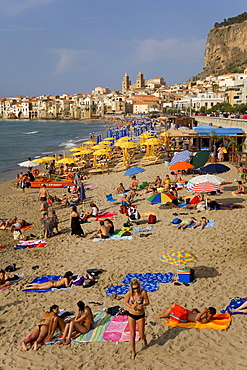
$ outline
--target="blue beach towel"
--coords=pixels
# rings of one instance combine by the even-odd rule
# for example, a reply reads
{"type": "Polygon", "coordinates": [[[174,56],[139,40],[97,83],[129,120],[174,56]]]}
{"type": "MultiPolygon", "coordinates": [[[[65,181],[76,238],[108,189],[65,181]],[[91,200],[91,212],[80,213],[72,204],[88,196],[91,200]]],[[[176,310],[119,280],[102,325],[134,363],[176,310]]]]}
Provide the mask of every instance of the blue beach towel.
{"type": "Polygon", "coordinates": [[[128,292],[129,288],[130,281],[134,278],[136,278],[141,282],[142,288],[148,292],[154,292],[158,290],[159,288],[159,283],[167,283],[172,282],[174,273],[128,273],[124,278],[121,283],[125,285],[111,285],[106,291],[107,294],[110,295],[114,293],[120,295],[126,294],[128,292]]]}
{"type": "Polygon", "coordinates": [[[247,297],[245,298],[236,297],[234,298],[230,298],[230,302],[226,309],[221,311],[221,313],[223,313],[227,312],[231,314],[232,315],[240,314],[241,315],[246,315],[247,313],[241,312],[231,312],[230,309],[235,309],[239,307],[245,302],[247,301],[247,297]]]}
{"type": "Polygon", "coordinates": [[[150,231],[154,230],[154,226],[147,226],[145,227],[137,227],[133,229],[133,232],[136,233],[141,232],[150,231]]]}
{"type": "MultiPolygon", "coordinates": [[[[205,225],[204,229],[212,227],[214,227],[215,220],[209,220],[207,224],[205,225]]],[[[191,228],[194,224],[195,226],[195,222],[191,223],[188,227],[187,225],[187,228],[191,228]]],[[[174,226],[174,228],[176,228],[181,224],[177,224],[179,225],[174,226]]],[[[199,225],[198,228],[200,227],[199,225]]]]}
{"type": "MultiPolygon", "coordinates": [[[[58,280],[63,276],[59,275],[60,276],[52,275],[45,275],[47,276],[37,277],[30,283],[42,283],[47,282],[51,280],[55,280],[56,281],[58,280]]],[[[27,292],[44,293],[49,291],[58,290],[70,289],[73,287],[73,283],[71,286],[67,288],[65,287],[54,288],[46,289],[34,289],[26,290],[23,292],[27,292]]],[[[73,275],[73,280],[76,280],[79,276],[80,275],[73,275]]]]}

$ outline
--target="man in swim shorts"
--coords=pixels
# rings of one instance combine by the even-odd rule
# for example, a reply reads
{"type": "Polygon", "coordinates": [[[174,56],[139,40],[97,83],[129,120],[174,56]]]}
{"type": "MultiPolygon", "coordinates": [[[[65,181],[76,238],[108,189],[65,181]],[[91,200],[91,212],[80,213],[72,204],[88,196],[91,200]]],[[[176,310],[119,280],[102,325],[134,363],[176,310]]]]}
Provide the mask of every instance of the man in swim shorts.
{"type": "Polygon", "coordinates": [[[39,191],[38,197],[41,203],[43,203],[45,200],[46,202],[49,197],[49,194],[45,184],[42,184],[42,186],[39,191]]]}
{"type": "Polygon", "coordinates": [[[189,218],[191,219],[183,220],[178,227],[178,229],[182,229],[183,230],[187,228],[189,226],[194,222],[198,222],[197,221],[194,217],[189,218]]]}
{"type": "Polygon", "coordinates": [[[244,184],[243,186],[242,181],[238,181],[238,188],[235,192],[235,194],[246,194],[246,190],[244,184]]]}
{"type": "Polygon", "coordinates": [[[216,313],[216,309],[213,307],[206,308],[205,306],[201,312],[196,308],[195,308],[191,311],[188,310],[181,306],[176,304],[172,304],[171,306],[161,312],[159,315],[155,316],[157,318],[170,318],[170,317],[175,321],[179,323],[194,322],[205,323],[209,322],[216,313]]]}

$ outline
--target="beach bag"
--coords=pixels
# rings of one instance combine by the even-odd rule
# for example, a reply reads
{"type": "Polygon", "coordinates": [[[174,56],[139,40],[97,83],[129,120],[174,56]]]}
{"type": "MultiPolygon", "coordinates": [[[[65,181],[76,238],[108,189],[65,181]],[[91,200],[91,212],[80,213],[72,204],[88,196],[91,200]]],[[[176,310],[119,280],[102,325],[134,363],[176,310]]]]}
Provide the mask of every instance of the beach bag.
{"type": "Polygon", "coordinates": [[[87,272],[87,273],[93,276],[97,276],[104,271],[101,269],[89,269],[85,271],[87,272]]]}
{"type": "Polygon", "coordinates": [[[85,277],[83,276],[79,277],[75,282],[74,280],[74,283],[75,286],[79,286],[83,285],[84,281],[85,281],[85,277]]]}
{"type": "Polygon", "coordinates": [[[111,315],[114,316],[118,313],[119,309],[121,309],[121,307],[119,306],[112,306],[114,307],[109,307],[106,312],[111,315]]]}
{"type": "Polygon", "coordinates": [[[13,236],[14,240],[19,240],[21,236],[21,232],[18,230],[14,230],[13,232],[13,236]]]}
{"type": "Polygon", "coordinates": [[[179,218],[176,218],[172,220],[171,223],[174,224],[178,224],[182,222],[183,221],[179,218]]]}
{"type": "Polygon", "coordinates": [[[157,218],[156,220],[156,216],[151,214],[150,216],[149,214],[148,220],[148,224],[156,224],[157,218]]]}
{"type": "Polygon", "coordinates": [[[127,212],[128,208],[125,206],[120,206],[120,211],[119,209],[120,214],[127,214],[127,212]]]}
{"type": "Polygon", "coordinates": [[[12,272],[16,271],[16,264],[9,264],[5,269],[6,272],[12,272]]]}
{"type": "Polygon", "coordinates": [[[85,279],[82,285],[83,285],[84,288],[90,287],[94,285],[96,282],[95,280],[87,279],[85,279]]]}

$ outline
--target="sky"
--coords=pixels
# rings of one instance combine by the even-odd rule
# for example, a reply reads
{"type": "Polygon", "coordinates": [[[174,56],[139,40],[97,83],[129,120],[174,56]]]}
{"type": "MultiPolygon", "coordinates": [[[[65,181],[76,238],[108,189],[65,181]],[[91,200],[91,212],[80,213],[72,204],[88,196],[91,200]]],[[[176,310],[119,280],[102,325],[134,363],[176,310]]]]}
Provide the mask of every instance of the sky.
{"type": "Polygon", "coordinates": [[[208,33],[215,23],[240,14],[246,11],[246,0],[239,0],[235,2],[222,0],[64,0],[1,0],[0,25],[0,97],[23,96],[39,96],[45,94],[62,94],[91,93],[96,86],[104,86],[112,90],[121,90],[121,83],[126,71],[134,84],[138,74],[141,70],[145,79],[163,77],[168,85],[184,82],[202,71],[205,48],[208,33]]]}

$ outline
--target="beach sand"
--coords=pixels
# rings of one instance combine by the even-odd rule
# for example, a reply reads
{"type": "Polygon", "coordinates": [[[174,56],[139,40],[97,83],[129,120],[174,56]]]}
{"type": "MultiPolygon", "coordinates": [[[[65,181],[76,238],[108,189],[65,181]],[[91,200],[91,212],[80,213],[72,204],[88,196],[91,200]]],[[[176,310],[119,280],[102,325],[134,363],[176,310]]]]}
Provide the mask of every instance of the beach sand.
{"type": "MultiPolygon", "coordinates": [[[[216,307],[218,313],[228,305],[230,297],[247,297],[246,284],[247,269],[246,234],[246,209],[193,212],[194,217],[205,217],[215,220],[215,227],[202,230],[177,230],[170,223],[174,217],[173,212],[181,213],[186,211],[174,208],[160,209],[158,205],[150,205],[144,196],[135,198],[140,213],[151,211],[156,213],[158,221],[149,237],[140,237],[140,233],[133,234],[132,240],[95,242],[82,238],[75,238],[70,235],[70,207],[62,208],[58,205],[54,206],[58,214],[60,234],[49,239],[47,245],[43,248],[16,250],[12,249],[13,239],[11,232],[0,230],[0,245],[5,247],[0,251],[2,269],[11,263],[16,263],[19,273],[25,273],[25,278],[8,289],[0,291],[1,302],[0,307],[0,369],[55,369],[59,370],[92,369],[185,369],[244,369],[247,365],[246,343],[247,315],[234,315],[229,331],[204,330],[163,327],[165,319],[154,319],[153,315],[175,302],[190,309],[212,306],[216,307]],[[176,267],[160,261],[159,254],[171,248],[183,248],[195,254],[199,260],[196,269],[196,282],[187,286],[183,285],[177,286],[172,283],[160,284],[157,292],[149,293],[150,303],[146,310],[148,315],[146,329],[148,345],[144,350],[140,342],[137,343],[137,355],[135,361],[130,359],[130,342],[99,342],[78,344],[73,342],[68,346],[41,346],[37,352],[32,351],[22,352],[20,343],[40,320],[43,314],[51,305],[56,304],[62,309],[75,311],[78,300],[106,303],[107,307],[118,305],[125,307],[123,295],[116,298],[106,295],[105,291],[112,284],[118,285],[127,273],[164,272],[176,272],[176,267]],[[101,274],[97,284],[89,288],[75,287],[71,289],[37,294],[23,292],[21,288],[36,277],[48,274],[62,275],[67,269],[84,276],[88,268],[99,268],[106,271],[101,274]],[[33,270],[34,265],[39,265],[39,269],[33,270]]],[[[40,219],[40,205],[37,199],[38,189],[27,189],[25,196],[12,186],[14,182],[5,182],[0,184],[1,218],[16,217],[34,223],[35,226],[25,231],[25,235],[39,235],[42,231],[40,219]]],[[[127,219],[118,212],[120,202],[106,202],[105,194],[114,193],[120,181],[127,187],[131,185],[131,179],[123,176],[123,171],[107,174],[92,176],[84,184],[101,186],[87,190],[86,204],[77,206],[80,212],[83,208],[89,211],[89,203],[93,200],[101,211],[117,211],[117,217],[114,223],[116,228],[120,228],[127,219]]],[[[219,176],[233,183],[226,186],[222,194],[210,197],[224,203],[235,202],[247,206],[247,197],[234,197],[231,192],[236,189],[237,170],[232,166],[230,171],[219,176]]],[[[146,171],[136,176],[141,181],[153,181],[157,174],[164,178],[170,171],[162,164],[145,167],[146,171]]],[[[87,236],[98,227],[98,222],[82,224],[87,236]]],[[[60,189],[51,189],[49,193],[60,195],[64,191],[60,189]]],[[[99,311],[103,307],[91,304],[93,312],[99,311]]],[[[140,226],[147,226],[147,217],[142,217],[140,226]]],[[[187,195],[188,191],[182,190],[179,195],[187,195]]],[[[187,181],[192,176],[185,176],[187,181]]]]}

